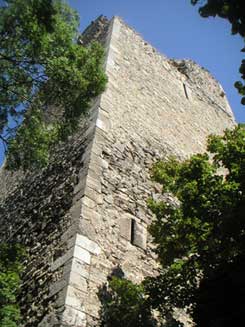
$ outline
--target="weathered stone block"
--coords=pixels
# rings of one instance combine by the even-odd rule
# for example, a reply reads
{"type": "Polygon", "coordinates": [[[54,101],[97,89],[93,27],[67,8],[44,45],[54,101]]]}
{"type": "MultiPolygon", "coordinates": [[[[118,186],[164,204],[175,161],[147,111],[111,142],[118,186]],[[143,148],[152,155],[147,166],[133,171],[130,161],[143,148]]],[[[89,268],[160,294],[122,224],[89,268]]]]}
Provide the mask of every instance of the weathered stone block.
{"type": "Polygon", "coordinates": [[[79,311],[84,311],[84,304],[86,297],[86,293],[75,288],[71,286],[68,286],[66,294],[65,303],[65,305],[69,306],[79,311]]]}
{"type": "Polygon", "coordinates": [[[102,152],[101,146],[96,145],[98,144],[93,143],[91,147],[91,153],[92,153],[98,156],[101,156],[102,152]]]}
{"type": "Polygon", "coordinates": [[[63,314],[62,318],[62,322],[63,324],[67,324],[68,326],[85,327],[86,327],[86,314],[83,312],[79,310],[77,310],[67,305],[63,314]]]}
{"type": "Polygon", "coordinates": [[[110,128],[110,121],[107,113],[107,116],[105,111],[104,113],[103,110],[100,110],[98,116],[96,123],[96,127],[99,128],[105,132],[108,132],[110,128]]]}
{"type": "Polygon", "coordinates": [[[71,209],[70,208],[70,213],[72,217],[74,220],[78,220],[80,218],[81,212],[81,203],[82,202],[78,201],[74,204],[73,205],[71,209]]]}
{"type": "Polygon", "coordinates": [[[95,179],[90,176],[87,176],[86,182],[87,183],[85,184],[94,190],[99,193],[101,193],[101,184],[99,179],[95,179]]]}
{"type": "Polygon", "coordinates": [[[93,200],[89,198],[86,196],[85,195],[82,199],[82,205],[84,205],[91,209],[95,209],[95,208],[97,205],[97,203],[93,200]]]}
{"type": "MultiPolygon", "coordinates": [[[[85,206],[83,206],[82,209],[82,218],[80,219],[84,219],[92,221],[95,220],[99,220],[101,219],[101,215],[93,209],[89,208],[85,206]]],[[[96,193],[97,192],[94,192],[94,196],[96,193]]]]}
{"type": "Polygon", "coordinates": [[[74,250],[73,256],[81,261],[86,263],[89,264],[90,264],[91,256],[90,252],[84,249],[79,246],[75,245],[74,250]]]}
{"type": "Polygon", "coordinates": [[[135,221],[135,223],[133,225],[133,243],[134,245],[139,247],[143,249],[146,249],[147,241],[147,229],[137,221],[135,221]]]}
{"type": "Polygon", "coordinates": [[[103,200],[103,196],[96,190],[95,190],[87,185],[86,189],[84,193],[87,197],[94,201],[98,204],[102,204],[103,200]]]}
{"type": "Polygon", "coordinates": [[[120,218],[120,235],[126,239],[126,240],[130,241],[131,239],[131,231],[132,219],[130,215],[127,215],[120,218]]]}
{"type": "Polygon", "coordinates": [[[92,225],[90,220],[87,220],[82,218],[79,223],[79,232],[88,237],[92,240],[95,241],[97,238],[97,232],[95,231],[95,227],[92,225]]]}
{"type": "Polygon", "coordinates": [[[89,265],[85,263],[85,262],[78,259],[74,257],[73,256],[72,260],[67,263],[64,267],[64,272],[63,270],[64,275],[69,273],[72,272],[76,273],[87,279],[89,278],[89,265]]]}
{"type": "Polygon", "coordinates": [[[69,285],[81,291],[86,292],[87,290],[87,285],[88,283],[87,279],[80,275],[82,274],[71,271],[69,277],[69,285]]]}
{"type": "Polygon", "coordinates": [[[92,253],[93,254],[98,255],[101,251],[101,250],[98,244],[91,240],[85,236],[78,234],[77,233],[76,240],[76,245],[92,253]]]}

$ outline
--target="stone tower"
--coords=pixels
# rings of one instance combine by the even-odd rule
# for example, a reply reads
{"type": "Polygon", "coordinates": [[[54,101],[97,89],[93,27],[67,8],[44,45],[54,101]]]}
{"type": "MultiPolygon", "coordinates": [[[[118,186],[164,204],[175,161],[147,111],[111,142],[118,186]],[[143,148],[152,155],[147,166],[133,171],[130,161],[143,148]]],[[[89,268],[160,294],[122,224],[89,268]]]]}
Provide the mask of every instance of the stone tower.
{"type": "Polygon", "coordinates": [[[36,173],[23,174],[19,172],[11,175],[2,168],[0,173],[1,183],[0,231],[1,241],[14,240],[24,244],[29,254],[22,286],[21,303],[23,314],[24,327],[34,327],[55,326],[72,327],[96,326],[100,304],[97,294],[98,290],[106,281],[113,269],[120,267],[126,276],[136,282],[140,282],[144,276],[155,274],[157,269],[146,228],[152,218],[145,201],[158,190],[150,180],[150,168],[157,159],[173,154],[183,158],[205,149],[206,136],[212,133],[220,134],[224,129],[234,126],[234,118],[222,88],[210,74],[191,60],[171,60],[160,54],[139,35],[117,17],[109,21],[101,16],[85,30],[79,42],[86,44],[92,39],[97,39],[105,45],[106,51],[105,68],[108,79],[107,89],[99,98],[95,100],[88,116],[81,121],[79,131],[66,143],[58,146],[48,167],[36,173]]]}

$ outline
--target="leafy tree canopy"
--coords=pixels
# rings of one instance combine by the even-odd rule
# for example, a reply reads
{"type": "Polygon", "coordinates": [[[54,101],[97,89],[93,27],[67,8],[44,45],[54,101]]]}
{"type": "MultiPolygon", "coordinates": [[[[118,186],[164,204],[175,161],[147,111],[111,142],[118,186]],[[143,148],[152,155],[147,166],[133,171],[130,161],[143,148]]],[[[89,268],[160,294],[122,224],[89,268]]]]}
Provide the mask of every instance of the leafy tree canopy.
{"type": "Polygon", "coordinates": [[[213,17],[218,16],[222,18],[228,19],[232,26],[232,34],[236,34],[238,33],[243,37],[245,37],[245,16],[243,8],[244,4],[242,0],[208,0],[204,1],[196,0],[191,0],[191,3],[194,5],[201,3],[199,10],[199,12],[202,17],[206,17],[213,16],[213,17]]]}
{"type": "Polygon", "coordinates": [[[157,217],[150,227],[150,231],[157,246],[156,249],[162,268],[160,276],[156,278],[148,279],[147,284],[149,293],[155,307],[161,307],[163,312],[167,310],[172,310],[174,306],[182,308],[189,306],[191,314],[195,311],[198,290],[201,280],[213,278],[217,271],[226,271],[228,264],[232,264],[245,255],[245,222],[244,218],[245,206],[245,129],[240,126],[232,130],[226,130],[223,136],[210,136],[208,143],[208,153],[195,155],[183,162],[179,162],[172,157],[169,161],[157,163],[153,170],[153,178],[163,185],[163,192],[170,192],[179,199],[179,204],[175,205],[162,202],[149,201],[150,207],[157,217]]]}
{"type": "MultiPolygon", "coordinates": [[[[245,36],[245,19],[244,0],[207,0],[203,1],[197,0],[191,0],[191,4],[195,5],[200,3],[199,12],[202,17],[218,16],[222,18],[227,19],[231,24],[231,34],[237,34],[241,35],[244,40],[245,36]]],[[[245,84],[239,81],[236,81],[235,86],[242,97],[241,103],[245,106],[245,84]]],[[[243,60],[239,69],[240,74],[243,81],[245,80],[245,60],[243,60]]],[[[245,47],[240,51],[245,52],[245,47]]]]}
{"type": "Polygon", "coordinates": [[[47,163],[51,146],[58,140],[66,138],[76,128],[80,115],[88,110],[91,99],[96,96],[104,90],[106,79],[101,66],[103,55],[103,49],[99,45],[94,43],[87,47],[83,47],[77,44],[79,20],[78,14],[61,0],[7,0],[1,2],[0,13],[0,138],[4,142],[8,156],[8,168],[17,168],[21,166],[25,169],[35,166],[39,167],[47,163]]]}

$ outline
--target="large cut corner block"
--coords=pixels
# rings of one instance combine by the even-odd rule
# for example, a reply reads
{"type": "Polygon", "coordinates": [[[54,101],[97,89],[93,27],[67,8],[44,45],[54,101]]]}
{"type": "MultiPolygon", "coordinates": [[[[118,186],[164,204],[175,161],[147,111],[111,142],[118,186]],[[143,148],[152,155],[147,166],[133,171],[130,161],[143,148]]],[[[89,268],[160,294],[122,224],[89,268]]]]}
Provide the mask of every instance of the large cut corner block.
{"type": "Polygon", "coordinates": [[[101,251],[101,249],[98,244],[91,240],[85,236],[78,234],[77,233],[76,240],[76,246],[82,247],[81,248],[86,250],[92,254],[97,255],[99,255],[101,251]]]}

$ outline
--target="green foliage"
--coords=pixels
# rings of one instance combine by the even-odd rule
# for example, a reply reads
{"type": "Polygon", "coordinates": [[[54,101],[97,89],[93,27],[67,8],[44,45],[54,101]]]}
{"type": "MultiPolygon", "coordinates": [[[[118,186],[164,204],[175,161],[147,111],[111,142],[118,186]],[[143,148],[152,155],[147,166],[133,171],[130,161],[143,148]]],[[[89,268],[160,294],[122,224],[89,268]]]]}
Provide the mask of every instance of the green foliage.
{"type": "MultiPolygon", "coordinates": [[[[245,17],[243,9],[244,4],[242,0],[206,0],[205,2],[201,2],[201,7],[199,8],[199,12],[202,17],[217,16],[227,19],[232,25],[232,34],[236,34],[238,33],[243,37],[245,37],[245,17]]],[[[200,2],[200,0],[191,0],[191,4],[195,5],[200,2]]]]}
{"type": "Polygon", "coordinates": [[[210,154],[198,154],[181,163],[171,159],[170,161],[157,163],[153,170],[153,178],[163,184],[163,191],[168,191],[178,198],[180,204],[176,205],[150,200],[149,205],[156,217],[150,227],[150,232],[156,245],[156,252],[162,267],[160,276],[153,278],[148,278],[145,282],[145,288],[148,295],[153,301],[153,306],[160,309],[163,314],[170,313],[175,306],[181,308],[188,307],[192,316],[195,309],[200,281],[207,280],[215,275],[216,271],[226,270],[227,264],[232,263],[245,254],[245,223],[244,219],[245,203],[245,130],[241,125],[232,130],[226,130],[223,136],[210,136],[208,143],[208,150],[210,154]]]}
{"type": "Polygon", "coordinates": [[[25,254],[23,248],[18,244],[1,244],[0,247],[0,323],[1,327],[17,327],[20,320],[20,312],[18,304],[16,299],[20,286],[20,275],[23,269],[21,262],[22,262],[25,254]]]}
{"type": "Polygon", "coordinates": [[[152,316],[152,312],[145,295],[143,285],[137,285],[126,279],[113,276],[110,280],[108,287],[104,287],[100,292],[99,296],[101,300],[102,304],[101,315],[101,326],[106,327],[151,327],[155,326],[155,320],[152,316]]]}
{"type": "Polygon", "coordinates": [[[8,149],[8,168],[11,169],[22,166],[23,169],[28,169],[31,165],[31,167],[40,166],[44,166],[47,164],[49,157],[49,150],[51,146],[57,138],[58,134],[58,128],[53,124],[49,126],[45,124],[42,118],[42,113],[38,110],[31,110],[25,118],[25,121],[18,129],[16,136],[9,140],[8,149]]]}
{"type": "Polygon", "coordinates": [[[226,130],[223,136],[210,136],[208,140],[208,153],[193,155],[190,159],[180,162],[175,158],[171,157],[168,161],[156,163],[152,170],[152,178],[162,185],[163,192],[171,192],[176,201],[168,202],[149,200],[148,205],[156,217],[150,226],[149,230],[152,236],[161,267],[159,276],[146,278],[141,285],[136,285],[127,280],[113,277],[109,283],[109,287],[101,291],[100,296],[102,303],[102,326],[149,326],[156,323],[152,316],[152,312],[158,312],[158,318],[162,326],[169,327],[182,327],[182,323],[174,318],[174,310],[178,308],[185,309],[197,325],[208,327],[214,326],[221,327],[230,326],[232,321],[236,322],[244,315],[240,303],[243,299],[244,291],[245,243],[245,128],[241,124],[232,130],[226,130]]]}
{"type": "MultiPolygon", "coordinates": [[[[205,2],[198,0],[191,0],[191,4],[195,5],[201,2],[201,7],[199,8],[199,12],[202,17],[218,16],[222,18],[227,19],[231,24],[231,34],[240,34],[245,41],[245,21],[244,0],[206,0],[205,2]]],[[[241,103],[245,106],[245,86],[244,82],[236,81],[234,85],[242,96],[241,103]]],[[[240,74],[243,81],[245,80],[245,60],[242,60],[239,70],[240,74]]],[[[244,48],[240,51],[245,52],[245,43],[244,48]]]]}
{"type": "Polygon", "coordinates": [[[1,44],[0,55],[0,137],[5,143],[8,154],[9,168],[17,168],[21,166],[26,169],[30,166],[42,166],[47,162],[51,146],[59,140],[64,139],[76,129],[79,117],[86,112],[89,107],[91,99],[99,94],[104,90],[106,78],[102,68],[103,50],[101,46],[95,43],[85,48],[77,44],[79,20],[78,14],[61,0],[5,0],[0,8],[0,40],[1,44]],[[23,120],[23,127],[18,128],[23,120]]]}
{"type": "Polygon", "coordinates": [[[169,190],[169,186],[174,187],[175,181],[175,177],[177,176],[179,168],[180,168],[180,162],[174,157],[170,157],[167,162],[159,162],[153,166],[152,171],[152,175],[154,176],[154,180],[159,183],[166,186],[167,187],[163,190],[166,192],[170,191],[169,190]]]}

